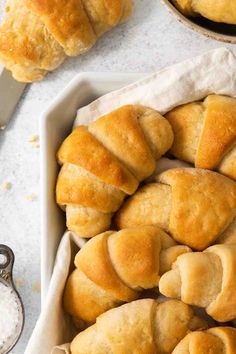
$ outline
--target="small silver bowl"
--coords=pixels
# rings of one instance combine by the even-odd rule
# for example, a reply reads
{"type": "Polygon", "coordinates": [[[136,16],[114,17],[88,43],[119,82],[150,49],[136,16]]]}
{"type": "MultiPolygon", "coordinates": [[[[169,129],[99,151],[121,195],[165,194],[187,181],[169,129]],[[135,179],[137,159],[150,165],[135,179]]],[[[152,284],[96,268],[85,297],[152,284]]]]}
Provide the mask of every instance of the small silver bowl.
{"type": "Polygon", "coordinates": [[[198,17],[187,17],[180,12],[171,2],[170,0],[161,0],[166,5],[168,9],[179,21],[193,30],[206,36],[214,39],[219,41],[231,43],[236,44],[236,25],[229,25],[227,24],[214,22],[200,16],[198,17]]]}
{"type": "MultiPolygon", "coordinates": [[[[0,349],[0,354],[5,354],[9,353],[18,341],[22,333],[24,325],[25,317],[23,304],[21,299],[15,287],[13,280],[13,266],[15,257],[13,252],[8,246],[0,244],[0,283],[9,288],[14,295],[14,299],[17,303],[18,315],[18,322],[17,322],[14,334],[10,337],[7,340],[4,344],[0,349]]],[[[1,297],[1,292],[0,295],[1,297]]]]}

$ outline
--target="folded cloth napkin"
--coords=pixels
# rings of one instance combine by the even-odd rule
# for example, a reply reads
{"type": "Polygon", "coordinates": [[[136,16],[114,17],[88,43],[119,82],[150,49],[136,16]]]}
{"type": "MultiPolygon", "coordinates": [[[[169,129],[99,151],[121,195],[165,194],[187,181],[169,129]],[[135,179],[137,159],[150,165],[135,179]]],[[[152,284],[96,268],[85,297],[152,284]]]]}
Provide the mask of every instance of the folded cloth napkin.
{"type": "Polygon", "coordinates": [[[232,96],[236,97],[236,58],[232,52],[225,48],[220,48],[208,52],[200,56],[182,62],[166,68],[143,79],[114,92],[104,95],[88,105],[79,109],[75,122],[75,126],[82,124],[86,124],[119,107],[128,104],[139,104],[150,107],[164,114],[177,106],[193,101],[199,100],[212,93],[232,96]]]}
{"type": "MultiPolygon", "coordinates": [[[[227,95],[236,97],[236,58],[232,52],[224,48],[220,48],[209,52],[203,55],[172,66],[156,73],[144,79],[119,90],[108,94],[98,99],[87,106],[79,109],[77,117],[75,121],[75,126],[79,124],[87,124],[92,121],[114,109],[126,104],[137,103],[151,107],[163,114],[177,106],[192,101],[199,100],[212,93],[227,95]]],[[[67,276],[71,273],[74,255],[79,248],[83,246],[84,241],[70,232],[66,232],[61,241],[57,255],[45,306],[36,325],[31,338],[26,349],[25,354],[55,354],[70,353],[68,344],[60,346],[63,343],[69,343],[76,333],[70,319],[65,313],[62,306],[62,298],[67,276]]],[[[157,173],[172,167],[176,167],[176,161],[171,161],[167,159],[162,159],[158,166],[159,169],[157,173]]]]}

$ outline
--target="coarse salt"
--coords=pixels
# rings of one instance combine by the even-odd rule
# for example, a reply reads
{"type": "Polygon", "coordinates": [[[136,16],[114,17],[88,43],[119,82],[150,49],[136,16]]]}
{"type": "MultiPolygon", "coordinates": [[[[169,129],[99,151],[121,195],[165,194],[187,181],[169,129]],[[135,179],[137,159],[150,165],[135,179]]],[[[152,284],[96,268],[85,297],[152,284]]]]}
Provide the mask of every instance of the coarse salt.
{"type": "Polygon", "coordinates": [[[4,284],[0,283],[0,354],[1,354],[4,349],[5,344],[15,337],[16,331],[17,326],[20,320],[20,315],[17,298],[15,292],[11,288],[4,285],[4,284]]]}

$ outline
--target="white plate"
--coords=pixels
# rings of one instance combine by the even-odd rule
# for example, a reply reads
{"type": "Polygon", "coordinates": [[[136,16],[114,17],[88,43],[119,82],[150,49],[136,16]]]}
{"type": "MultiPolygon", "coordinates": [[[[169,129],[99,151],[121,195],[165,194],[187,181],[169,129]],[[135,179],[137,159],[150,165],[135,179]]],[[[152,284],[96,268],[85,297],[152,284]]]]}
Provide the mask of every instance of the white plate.
{"type": "Polygon", "coordinates": [[[83,73],[77,75],[61,93],[56,98],[40,118],[40,129],[41,151],[40,163],[41,175],[41,289],[42,307],[44,303],[53,269],[57,248],[61,238],[65,230],[65,215],[57,206],[55,200],[55,184],[59,169],[55,156],[58,149],[63,140],[70,132],[76,115],[77,109],[91,102],[95,99],[105,94],[123,87],[145,77],[148,74],[131,74],[109,73],[83,73]]]}

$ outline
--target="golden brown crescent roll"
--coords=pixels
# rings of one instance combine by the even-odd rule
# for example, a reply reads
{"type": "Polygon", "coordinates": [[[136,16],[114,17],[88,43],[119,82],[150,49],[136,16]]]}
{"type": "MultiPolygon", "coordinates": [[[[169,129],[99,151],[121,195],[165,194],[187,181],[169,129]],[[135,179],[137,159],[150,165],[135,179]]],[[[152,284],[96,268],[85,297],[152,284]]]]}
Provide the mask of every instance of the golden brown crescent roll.
{"type": "Polygon", "coordinates": [[[217,321],[222,322],[230,321],[236,318],[236,283],[235,279],[236,269],[236,245],[214,245],[202,252],[180,255],[172,266],[172,270],[164,274],[161,278],[159,284],[159,289],[162,294],[168,297],[179,298],[185,303],[205,308],[208,314],[217,321]]]}
{"type": "Polygon", "coordinates": [[[184,15],[189,16],[196,16],[200,15],[213,21],[217,22],[221,22],[229,24],[236,24],[236,4],[235,0],[222,0],[218,1],[214,0],[171,0],[176,6],[184,15]]]}
{"type": "Polygon", "coordinates": [[[28,82],[42,79],[48,70],[52,70],[61,64],[65,57],[63,49],[55,40],[47,30],[44,25],[43,21],[28,10],[23,1],[10,0],[7,7],[7,12],[3,21],[0,27],[0,59],[6,67],[8,69],[12,71],[14,78],[20,81],[28,82]]]}
{"type": "Polygon", "coordinates": [[[79,318],[88,323],[93,323],[100,314],[124,302],[129,302],[138,298],[140,293],[144,289],[150,289],[158,286],[160,275],[171,269],[172,263],[176,260],[178,256],[186,252],[192,252],[188,247],[176,244],[166,233],[157,227],[151,226],[143,226],[143,227],[127,229],[118,232],[112,231],[108,231],[95,237],[88,241],[75,257],[75,264],[76,268],[68,279],[65,289],[64,300],[64,307],[75,319],[75,323],[79,318]]]}
{"type": "Polygon", "coordinates": [[[146,107],[135,105],[126,105],[106,115],[86,126],[78,126],[63,143],[57,155],[59,163],[63,165],[58,178],[56,190],[57,203],[66,209],[68,229],[83,237],[90,237],[109,229],[112,215],[120,206],[126,195],[130,195],[135,192],[140,182],[152,174],[156,166],[156,162],[170,147],[173,141],[173,135],[169,122],[156,111],[146,107]]]}
{"type": "Polygon", "coordinates": [[[191,103],[178,107],[167,114],[166,117],[172,126],[174,133],[174,142],[170,151],[176,157],[182,160],[195,164],[195,167],[216,170],[236,180],[236,99],[224,96],[214,95],[210,95],[202,102],[197,102],[191,103]]]}
{"type": "Polygon", "coordinates": [[[234,237],[236,230],[236,224],[234,219],[236,214],[236,182],[218,173],[202,169],[186,168],[171,169],[157,176],[157,183],[148,184],[138,190],[135,195],[128,199],[121,208],[116,217],[116,222],[120,229],[127,227],[131,227],[141,225],[156,225],[162,228],[172,236],[177,241],[197,250],[202,250],[206,248],[211,244],[219,237],[229,239],[234,237]]]}
{"type": "Polygon", "coordinates": [[[132,0],[41,0],[9,0],[7,6],[7,12],[3,21],[0,27],[0,59],[7,69],[11,70],[14,78],[20,81],[29,82],[42,79],[48,71],[52,70],[59,66],[64,59],[66,55],[73,56],[81,54],[91,48],[97,40],[98,37],[127,18],[131,14],[132,6],[132,0]]]}
{"type": "Polygon", "coordinates": [[[236,354],[236,329],[231,327],[214,327],[216,328],[211,328],[205,331],[197,331],[189,333],[185,338],[181,340],[179,344],[176,347],[172,354],[232,354],[236,354]]]}
{"type": "Polygon", "coordinates": [[[71,354],[110,354],[114,353],[125,354],[154,354],[158,353],[163,354],[170,354],[171,352],[179,342],[189,331],[193,331],[202,328],[206,328],[206,324],[202,319],[195,316],[192,309],[188,306],[179,301],[170,300],[159,305],[157,301],[150,299],[141,299],[108,311],[97,318],[96,324],[95,324],[79,334],[71,343],[71,354]]]}

